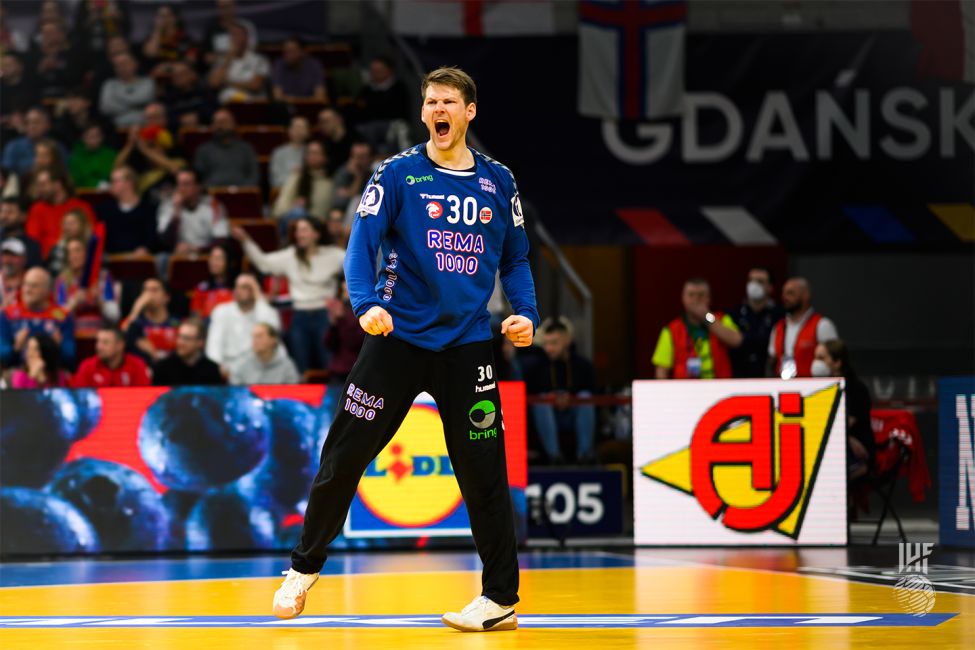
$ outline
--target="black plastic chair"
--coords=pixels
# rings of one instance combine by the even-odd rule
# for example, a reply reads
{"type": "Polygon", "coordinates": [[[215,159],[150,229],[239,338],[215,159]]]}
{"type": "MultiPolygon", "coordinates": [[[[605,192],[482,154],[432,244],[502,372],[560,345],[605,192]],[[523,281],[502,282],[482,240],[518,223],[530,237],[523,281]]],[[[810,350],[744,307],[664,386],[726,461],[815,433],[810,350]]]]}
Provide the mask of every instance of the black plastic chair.
{"type": "MultiPolygon", "coordinates": [[[[877,545],[882,526],[888,514],[892,515],[896,522],[900,539],[904,544],[908,541],[898,514],[891,500],[894,492],[901,467],[910,460],[911,450],[898,441],[892,440],[887,444],[896,444],[900,448],[897,460],[887,471],[879,474],[867,474],[857,485],[867,484],[876,492],[883,502],[883,506],[878,520],[863,520],[859,523],[878,524],[870,545],[877,545]]],[[[852,484],[851,490],[856,488],[852,484]]]]}

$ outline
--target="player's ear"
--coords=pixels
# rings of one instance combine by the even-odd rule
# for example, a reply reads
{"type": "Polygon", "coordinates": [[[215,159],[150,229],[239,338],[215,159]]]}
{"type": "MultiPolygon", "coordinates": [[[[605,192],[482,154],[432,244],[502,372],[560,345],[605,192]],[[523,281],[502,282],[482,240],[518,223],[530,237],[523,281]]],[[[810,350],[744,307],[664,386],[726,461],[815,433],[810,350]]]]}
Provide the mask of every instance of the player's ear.
{"type": "Polygon", "coordinates": [[[472,103],[467,106],[467,114],[466,116],[468,121],[472,120],[476,115],[476,104],[472,103]]]}

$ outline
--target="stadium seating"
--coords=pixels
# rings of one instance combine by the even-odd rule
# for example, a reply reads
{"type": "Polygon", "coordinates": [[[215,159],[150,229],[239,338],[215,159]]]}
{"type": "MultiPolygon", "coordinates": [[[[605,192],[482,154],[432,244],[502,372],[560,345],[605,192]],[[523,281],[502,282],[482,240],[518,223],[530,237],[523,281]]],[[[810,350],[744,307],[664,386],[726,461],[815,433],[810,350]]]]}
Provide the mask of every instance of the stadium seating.
{"type": "Polygon", "coordinates": [[[96,351],[97,332],[76,332],[75,338],[76,352],[76,359],[80,361],[95,355],[96,351]]]}
{"type": "Polygon", "coordinates": [[[175,254],[170,257],[168,264],[168,274],[170,285],[173,291],[184,292],[190,291],[209,276],[208,255],[204,254],[175,254]]]}
{"type": "Polygon", "coordinates": [[[287,141],[286,129],[282,126],[274,126],[258,125],[256,126],[240,126],[238,129],[239,137],[248,142],[253,146],[258,156],[270,156],[274,149],[287,141]]]}
{"type": "Polygon", "coordinates": [[[245,187],[213,187],[208,190],[209,194],[222,203],[227,210],[228,216],[233,219],[259,219],[263,217],[263,199],[259,188],[245,187]]]}
{"type": "Polygon", "coordinates": [[[313,125],[317,122],[318,114],[329,104],[315,100],[296,100],[291,103],[295,110],[296,115],[304,117],[313,125]]]}
{"type": "Polygon", "coordinates": [[[273,220],[257,219],[247,219],[233,218],[231,221],[232,225],[242,227],[254,241],[263,251],[270,252],[274,251],[278,249],[278,227],[277,222],[273,220]]]}
{"type": "Polygon", "coordinates": [[[224,108],[228,109],[234,116],[238,126],[245,125],[259,125],[267,123],[268,105],[268,100],[250,100],[246,101],[237,101],[224,104],[224,108]]]}
{"type": "MultiPolygon", "coordinates": [[[[307,55],[318,59],[326,73],[332,69],[350,68],[353,64],[353,58],[351,48],[346,44],[330,45],[311,44],[304,47],[307,55]]],[[[273,45],[259,45],[259,51],[269,58],[272,62],[281,56],[283,47],[280,43],[273,45]]]]}
{"type": "Polygon", "coordinates": [[[110,255],[108,259],[108,265],[114,279],[122,281],[136,279],[143,279],[157,276],[156,258],[152,255],[139,255],[123,253],[110,255]]]}
{"type": "Polygon", "coordinates": [[[211,130],[207,127],[182,127],[179,132],[179,142],[185,154],[187,160],[192,162],[197,148],[205,142],[211,139],[212,135],[211,130]]]}

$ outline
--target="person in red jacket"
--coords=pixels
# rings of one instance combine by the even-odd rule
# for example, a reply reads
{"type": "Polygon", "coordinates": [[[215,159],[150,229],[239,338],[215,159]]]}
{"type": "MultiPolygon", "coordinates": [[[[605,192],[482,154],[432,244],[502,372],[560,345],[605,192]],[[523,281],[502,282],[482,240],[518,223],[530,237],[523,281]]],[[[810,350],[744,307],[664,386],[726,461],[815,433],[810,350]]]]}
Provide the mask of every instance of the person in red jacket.
{"type": "Polygon", "coordinates": [[[817,345],[821,343],[839,338],[836,327],[831,320],[815,312],[811,305],[811,290],[807,281],[799,276],[788,280],[782,288],[782,303],[787,316],[776,324],[770,336],[766,372],[768,377],[780,377],[785,380],[795,377],[812,377],[812,366],[817,345]]]}
{"type": "Polygon", "coordinates": [[[148,386],[152,384],[147,365],[139,357],[125,352],[125,336],[117,327],[102,328],[97,334],[96,345],[96,355],[83,361],[72,380],[72,388],[97,388],[127,386],[148,386]]]}
{"type": "Polygon", "coordinates": [[[35,176],[35,188],[37,199],[28,212],[25,228],[26,234],[40,244],[43,255],[46,259],[50,251],[61,238],[61,228],[64,215],[74,209],[81,209],[87,216],[92,227],[97,221],[89,204],[73,196],[73,186],[70,178],[62,172],[42,168],[35,176]]]}
{"type": "Polygon", "coordinates": [[[729,378],[733,376],[728,348],[736,348],[741,345],[743,338],[731,316],[710,312],[710,284],[702,278],[694,278],[685,282],[682,293],[683,315],[675,319],[662,329],[652,358],[657,379],[696,379],[729,378]]]}

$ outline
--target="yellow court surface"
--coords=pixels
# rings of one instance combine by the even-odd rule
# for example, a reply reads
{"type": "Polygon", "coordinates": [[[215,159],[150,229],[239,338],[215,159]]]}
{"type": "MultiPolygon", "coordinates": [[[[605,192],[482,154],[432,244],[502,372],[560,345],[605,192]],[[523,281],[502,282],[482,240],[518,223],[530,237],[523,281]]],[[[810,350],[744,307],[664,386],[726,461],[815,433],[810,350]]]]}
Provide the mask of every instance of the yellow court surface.
{"type": "Polygon", "coordinates": [[[271,598],[281,579],[251,575],[283,564],[280,559],[232,560],[158,560],[62,564],[3,565],[4,582],[47,582],[60,575],[65,583],[0,588],[0,647],[7,648],[295,648],[797,648],[840,650],[844,648],[975,648],[975,596],[939,591],[930,614],[918,617],[907,613],[895,596],[893,585],[856,583],[833,575],[815,575],[788,570],[809,559],[792,550],[766,557],[739,552],[734,561],[694,562],[660,551],[638,551],[632,555],[584,553],[522,557],[518,631],[466,635],[440,625],[440,614],[463,607],[480,589],[480,575],[474,555],[425,553],[339,557],[328,562],[337,574],[323,575],[310,593],[304,614],[290,622],[279,621],[270,615],[271,598]],[[147,578],[142,581],[114,581],[129,575],[147,578]]]}

